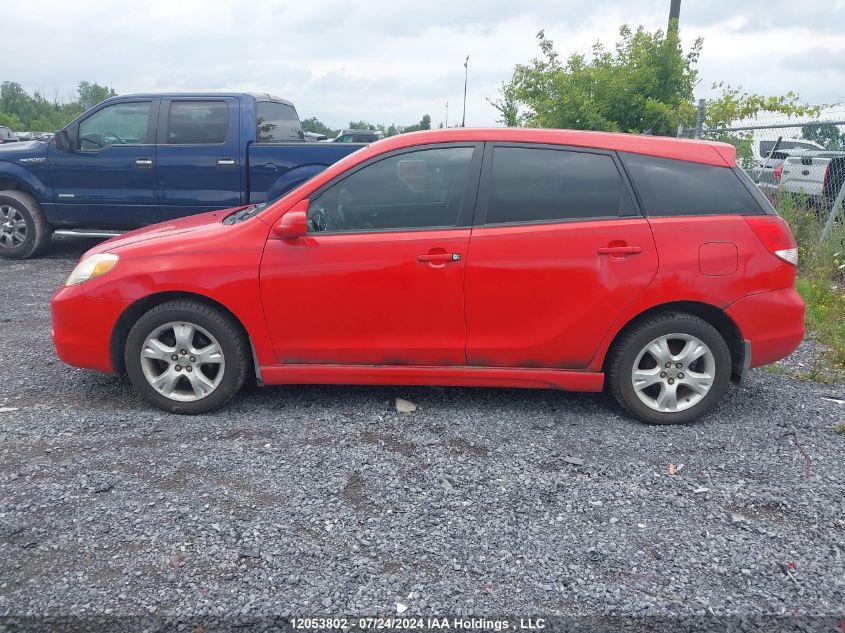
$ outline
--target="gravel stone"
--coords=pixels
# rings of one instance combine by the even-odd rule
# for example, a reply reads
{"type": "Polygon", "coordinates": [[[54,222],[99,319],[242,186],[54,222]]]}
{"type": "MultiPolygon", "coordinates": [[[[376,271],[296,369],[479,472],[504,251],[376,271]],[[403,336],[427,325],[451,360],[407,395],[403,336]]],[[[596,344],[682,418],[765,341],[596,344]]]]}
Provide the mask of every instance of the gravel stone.
{"type": "Polygon", "coordinates": [[[757,368],[708,418],[684,427],[647,426],[625,417],[607,395],[536,390],[330,386],[294,386],[247,390],[223,410],[196,417],[167,415],[142,403],[125,380],[68,367],[56,361],[50,340],[49,299],[91,241],[57,240],[44,260],[0,263],[3,282],[0,411],[0,614],[112,614],[164,618],[187,613],[248,623],[260,615],[395,614],[400,596],[408,614],[524,614],[674,616],[781,614],[845,615],[845,438],[834,431],[845,415],[842,384],[819,384],[796,377],[816,362],[807,345],[773,371],[757,368]],[[414,415],[399,413],[395,404],[400,397],[416,403],[414,415]],[[670,477],[667,464],[685,464],[670,477]]]}

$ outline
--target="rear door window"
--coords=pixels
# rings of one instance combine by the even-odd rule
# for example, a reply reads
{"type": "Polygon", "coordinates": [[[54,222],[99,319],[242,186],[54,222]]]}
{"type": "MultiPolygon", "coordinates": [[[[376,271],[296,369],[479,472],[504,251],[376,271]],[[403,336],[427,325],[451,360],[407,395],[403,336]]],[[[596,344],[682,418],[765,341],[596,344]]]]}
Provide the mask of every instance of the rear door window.
{"type": "Polygon", "coordinates": [[[585,220],[618,216],[623,195],[628,195],[615,161],[607,154],[549,148],[537,148],[497,146],[493,150],[489,189],[486,211],[486,224],[526,222],[548,222],[574,220],[585,220]]]}
{"type": "Polygon", "coordinates": [[[171,101],[167,129],[167,144],[220,144],[226,141],[228,126],[228,104],[224,101],[171,101]]]}
{"type": "Polygon", "coordinates": [[[290,105],[277,102],[261,101],[256,104],[257,124],[257,142],[262,143],[278,143],[304,140],[304,136],[296,110],[290,105]]]}
{"type": "Polygon", "coordinates": [[[731,168],[637,154],[620,152],[620,157],[638,194],[645,214],[649,216],[687,216],[710,215],[758,215],[764,212],[754,196],[731,168]]]}

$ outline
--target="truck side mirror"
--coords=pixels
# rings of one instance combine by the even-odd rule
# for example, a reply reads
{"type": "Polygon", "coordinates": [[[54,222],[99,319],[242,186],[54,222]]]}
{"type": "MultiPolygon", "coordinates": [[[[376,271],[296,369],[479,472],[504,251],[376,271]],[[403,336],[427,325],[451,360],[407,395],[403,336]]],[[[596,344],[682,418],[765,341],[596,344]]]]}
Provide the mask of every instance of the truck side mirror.
{"type": "Polygon", "coordinates": [[[55,135],[56,148],[60,151],[68,152],[72,151],[69,135],[67,130],[63,129],[56,132],[55,135]]]}
{"type": "Polygon", "coordinates": [[[273,233],[277,237],[285,239],[295,239],[307,236],[308,227],[307,212],[309,200],[305,199],[296,204],[281,217],[273,229],[273,233]]]}

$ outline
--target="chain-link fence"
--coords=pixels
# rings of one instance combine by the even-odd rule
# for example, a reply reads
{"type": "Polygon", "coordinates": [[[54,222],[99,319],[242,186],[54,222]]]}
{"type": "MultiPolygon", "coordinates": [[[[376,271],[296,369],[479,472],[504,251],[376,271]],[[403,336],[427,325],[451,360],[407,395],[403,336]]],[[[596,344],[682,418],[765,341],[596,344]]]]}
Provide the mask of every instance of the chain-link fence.
{"type": "MultiPolygon", "coordinates": [[[[824,108],[815,118],[762,118],[722,128],[700,129],[701,138],[727,142],[737,147],[737,160],[765,194],[777,205],[787,196],[798,204],[815,210],[823,222],[830,225],[842,211],[845,194],[845,105],[824,108]]],[[[695,136],[695,130],[685,130],[683,136],[695,136]]]]}

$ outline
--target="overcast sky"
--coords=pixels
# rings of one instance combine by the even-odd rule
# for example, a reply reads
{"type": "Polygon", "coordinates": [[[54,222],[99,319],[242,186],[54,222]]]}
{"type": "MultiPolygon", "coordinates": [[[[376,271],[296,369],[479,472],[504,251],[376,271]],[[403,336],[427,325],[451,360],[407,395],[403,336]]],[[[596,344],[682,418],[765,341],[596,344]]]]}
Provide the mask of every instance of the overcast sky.
{"type": "MultiPolygon", "coordinates": [[[[235,90],[267,92],[293,100],[302,118],[313,115],[338,128],[354,118],[383,123],[412,124],[429,112],[435,126],[444,120],[448,100],[450,126],[461,119],[465,55],[470,54],[467,126],[495,125],[496,113],[484,99],[495,96],[499,83],[510,78],[514,64],[528,61],[537,55],[536,32],[544,28],[560,53],[587,52],[597,39],[612,46],[621,23],[665,29],[670,0],[427,0],[299,0],[295,1],[153,0],[117,3],[111,0],[38,1],[0,0],[4,28],[0,43],[0,79],[18,81],[29,90],[38,88],[47,96],[72,94],[80,79],[111,85],[117,92],[235,90]]],[[[698,35],[704,38],[697,97],[708,96],[711,83],[723,80],[759,93],[780,94],[792,88],[811,104],[845,102],[845,0],[682,0],[680,33],[687,48],[698,35]]]]}

